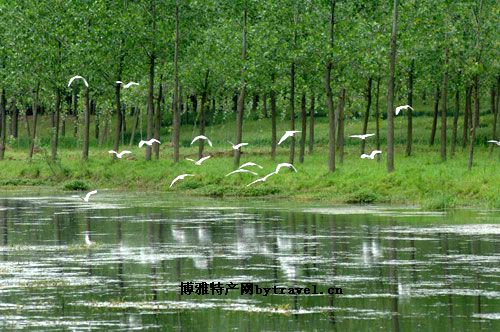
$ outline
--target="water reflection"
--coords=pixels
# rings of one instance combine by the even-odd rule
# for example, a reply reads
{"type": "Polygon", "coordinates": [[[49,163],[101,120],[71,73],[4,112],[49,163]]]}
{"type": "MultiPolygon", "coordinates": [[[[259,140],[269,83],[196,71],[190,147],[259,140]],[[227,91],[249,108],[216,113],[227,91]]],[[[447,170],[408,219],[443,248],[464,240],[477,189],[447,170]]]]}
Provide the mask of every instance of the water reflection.
{"type": "Polygon", "coordinates": [[[246,330],[423,330],[454,329],[459,326],[467,330],[495,330],[500,318],[499,235],[498,214],[492,213],[486,216],[488,223],[479,224],[479,217],[453,221],[442,215],[415,214],[398,218],[396,214],[325,214],[284,209],[240,208],[185,208],[167,204],[130,208],[110,202],[97,202],[97,208],[63,197],[30,199],[0,199],[1,260],[0,265],[0,328],[26,329],[45,327],[76,330],[90,328],[111,330],[134,329],[163,329],[188,330],[199,329],[220,331],[234,328],[246,330]],[[252,282],[262,287],[311,287],[314,283],[324,294],[307,295],[299,294],[260,296],[245,296],[236,291],[223,295],[181,295],[178,288],[181,282],[233,283],[252,282]],[[342,287],[343,295],[328,294],[327,287],[342,287]],[[84,234],[88,234],[95,245],[85,245],[84,234]]]}

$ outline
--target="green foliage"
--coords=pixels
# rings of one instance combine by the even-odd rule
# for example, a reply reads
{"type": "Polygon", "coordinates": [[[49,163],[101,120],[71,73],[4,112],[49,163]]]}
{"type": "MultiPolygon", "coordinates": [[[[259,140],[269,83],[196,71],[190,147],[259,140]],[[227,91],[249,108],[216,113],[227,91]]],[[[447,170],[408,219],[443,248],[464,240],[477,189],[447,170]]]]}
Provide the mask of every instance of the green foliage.
{"type": "Polygon", "coordinates": [[[63,186],[63,189],[67,190],[76,191],[80,191],[89,190],[90,187],[89,184],[84,181],[80,180],[72,180],[65,182],[63,186]]]}
{"type": "Polygon", "coordinates": [[[376,202],[376,201],[380,202],[382,201],[378,198],[376,193],[375,193],[369,189],[359,189],[348,196],[346,200],[347,203],[355,203],[353,204],[359,203],[366,204],[376,202]]]}
{"type": "Polygon", "coordinates": [[[426,198],[423,202],[422,206],[424,209],[435,210],[445,210],[456,207],[457,206],[457,202],[456,198],[446,193],[435,193],[432,197],[426,198]]]}

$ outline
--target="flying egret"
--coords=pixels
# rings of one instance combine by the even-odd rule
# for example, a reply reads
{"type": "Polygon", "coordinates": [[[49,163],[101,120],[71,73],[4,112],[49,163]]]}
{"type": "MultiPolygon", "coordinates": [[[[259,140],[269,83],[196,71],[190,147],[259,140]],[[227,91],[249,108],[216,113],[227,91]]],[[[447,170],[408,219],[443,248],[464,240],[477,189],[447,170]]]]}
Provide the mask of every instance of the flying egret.
{"type": "Polygon", "coordinates": [[[133,152],[126,150],[125,150],[119,153],[113,150],[109,150],[108,153],[111,154],[115,154],[118,159],[120,159],[126,154],[130,154],[133,152]]]}
{"type": "Polygon", "coordinates": [[[302,131],[298,131],[292,130],[294,131],[286,131],[284,135],[281,138],[278,143],[278,145],[279,145],[288,138],[291,137],[295,136],[296,133],[300,133],[302,131]]]}
{"type": "Polygon", "coordinates": [[[227,142],[230,143],[232,146],[233,150],[238,150],[242,147],[248,145],[248,143],[242,143],[236,144],[236,145],[229,141],[227,142]]]}
{"type": "Polygon", "coordinates": [[[240,173],[248,173],[256,176],[259,175],[255,172],[249,170],[243,169],[239,169],[235,170],[225,175],[226,177],[233,174],[240,173]]]}
{"type": "Polygon", "coordinates": [[[157,143],[160,144],[162,143],[158,140],[154,138],[153,138],[148,141],[141,140],[139,143],[139,148],[140,148],[145,144],[149,146],[152,146],[153,143],[157,143]]]}
{"type": "Polygon", "coordinates": [[[496,146],[500,146],[500,141],[492,140],[488,140],[488,143],[492,143],[498,145],[496,146]]]}
{"type": "Polygon", "coordinates": [[[201,135],[194,137],[194,138],[191,143],[190,145],[191,145],[196,141],[200,139],[205,140],[207,140],[208,144],[212,147],[212,142],[207,137],[203,135],[201,135]]]}
{"type": "Polygon", "coordinates": [[[253,162],[248,162],[243,164],[238,168],[241,169],[246,167],[255,166],[256,166],[260,168],[261,169],[263,169],[263,167],[253,162]]]}
{"type": "Polygon", "coordinates": [[[87,193],[85,197],[80,197],[83,201],[88,202],[89,202],[90,197],[95,194],[97,194],[97,190],[93,190],[93,191],[87,193]]]}
{"type": "Polygon", "coordinates": [[[85,78],[84,78],[81,76],[77,75],[73,77],[69,80],[68,87],[70,87],[72,83],[75,79],[81,79],[83,80],[86,87],[89,87],[88,83],[85,78]]]}
{"type": "MultiPolygon", "coordinates": [[[[135,85],[140,85],[140,84],[136,82],[132,82],[132,81],[128,83],[123,86],[123,88],[127,89],[132,86],[135,85]]],[[[123,82],[121,81],[116,81],[115,83],[119,84],[123,84],[123,82]]]]}
{"type": "Polygon", "coordinates": [[[186,158],[186,160],[192,161],[194,164],[199,166],[200,165],[206,160],[210,158],[211,157],[210,155],[208,156],[203,157],[197,161],[193,159],[189,158],[186,158]]]}
{"type": "Polygon", "coordinates": [[[90,246],[94,244],[94,242],[90,240],[90,235],[88,231],[85,234],[85,242],[87,246],[90,246]]]}
{"type": "Polygon", "coordinates": [[[376,135],[374,134],[365,134],[361,135],[351,135],[348,137],[354,138],[358,138],[362,140],[364,140],[369,137],[376,135]]]}
{"type": "Polygon", "coordinates": [[[377,154],[381,154],[383,152],[379,150],[376,150],[372,151],[369,155],[367,154],[363,154],[361,155],[361,159],[367,159],[365,158],[374,159],[377,154]]]}
{"type": "Polygon", "coordinates": [[[297,171],[297,170],[292,164],[288,163],[282,163],[278,164],[274,173],[277,174],[278,174],[281,168],[284,167],[290,168],[294,170],[296,173],[297,171]]]}
{"type": "Polygon", "coordinates": [[[171,183],[169,187],[170,189],[177,181],[182,180],[186,177],[191,177],[195,175],[189,174],[182,174],[178,176],[171,182],[171,183]]]}
{"type": "Polygon", "coordinates": [[[247,187],[252,185],[258,182],[264,182],[271,176],[276,174],[277,173],[273,172],[268,174],[262,178],[260,178],[254,181],[247,185],[247,187]]]}
{"type": "Polygon", "coordinates": [[[409,105],[402,105],[404,106],[400,106],[396,107],[395,111],[395,115],[398,115],[399,114],[401,110],[409,110],[407,109],[415,110],[409,105]]]}

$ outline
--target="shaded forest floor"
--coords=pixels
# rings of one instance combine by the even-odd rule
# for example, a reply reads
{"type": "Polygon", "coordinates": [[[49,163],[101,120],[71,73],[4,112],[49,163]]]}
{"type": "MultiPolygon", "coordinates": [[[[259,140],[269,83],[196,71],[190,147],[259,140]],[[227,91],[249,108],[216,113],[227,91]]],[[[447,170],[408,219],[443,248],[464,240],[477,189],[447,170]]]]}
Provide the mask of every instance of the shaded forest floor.
{"type": "MultiPolygon", "coordinates": [[[[170,191],[191,195],[219,197],[268,197],[307,201],[313,200],[335,203],[369,203],[418,205],[430,209],[442,209],[456,207],[500,208],[500,148],[488,146],[485,142],[490,136],[490,115],[482,118],[483,127],[478,131],[473,170],[467,171],[467,151],[458,144],[455,156],[444,163],[439,158],[439,124],[434,146],[429,146],[431,118],[426,116],[415,118],[413,157],[405,157],[406,118],[396,118],[396,171],[390,175],[386,172],[384,140],[382,144],[383,153],[380,162],[360,158],[360,141],[347,137],[350,134],[360,133],[361,120],[348,120],[346,127],[346,144],[344,161],[332,175],[327,172],[327,124],[325,118],[317,118],[314,152],[310,155],[306,152],[304,164],[298,162],[300,146],[297,139],[295,164],[299,173],[294,173],[285,169],[265,182],[249,187],[245,185],[258,178],[248,174],[225,175],[233,170],[232,149],[226,141],[234,138],[233,122],[208,127],[206,133],[213,141],[215,147],[206,146],[206,153],[214,156],[199,167],[183,158],[190,157],[196,159],[197,147],[189,147],[190,139],[197,134],[197,128],[185,125],[182,129],[181,163],[173,164],[171,157],[172,150],[164,132],[159,160],[145,161],[143,149],[126,144],[121,149],[130,149],[134,154],[126,159],[112,161],[107,152],[111,146],[111,142],[100,147],[93,140],[88,163],[81,161],[80,143],[73,138],[63,138],[57,163],[50,160],[50,146],[44,143],[43,133],[40,146],[31,163],[27,162],[27,150],[22,139],[11,143],[7,148],[5,160],[0,162],[0,185],[6,188],[21,186],[51,186],[68,189],[108,189],[170,191]],[[172,189],[168,188],[173,178],[182,173],[191,173],[197,175],[177,183],[172,189]]],[[[264,169],[250,168],[263,176],[273,171],[277,163],[288,161],[288,144],[279,147],[275,162],[270,159],[270,119],[245,121],[243,141],[251,144],[243,151],[241,163],[252,161],[262,165],[264,169]]],[[[289,125],[285,121],[279,121],[278,139],[289,125]]],[[[366,152],[375,148],[375,141],[373,137],[367,140],[366,152]]],[[[385,127],[381,126],[381,137],[385,139],[385,127]]],[[[374,123],[370,122],[368,133],[373,131],[374,123]]],[[[458,134],[460,144],[462,138],[460,125],[458,134]]]]}

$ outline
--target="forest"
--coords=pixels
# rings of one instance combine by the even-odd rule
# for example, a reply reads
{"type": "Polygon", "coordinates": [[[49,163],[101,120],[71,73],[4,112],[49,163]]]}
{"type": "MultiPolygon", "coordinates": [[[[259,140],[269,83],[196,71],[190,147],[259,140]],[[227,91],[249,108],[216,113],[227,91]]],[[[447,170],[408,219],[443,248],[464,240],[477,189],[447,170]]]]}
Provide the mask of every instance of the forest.
{"type": "Polygon", "coordinates": [[[500,142],[500,126],[498,111],[500,90],[499,31],[500,4],[493,0],[405,0],[381,1],[291,0],[273,1],[251,0],[160,0],[112,1],[20,0],[0,3],[0,186],[48,185],[83,190],[97,185],[109,188],[167,190],[171,180],[183,171],[203,174],[186,180],[170,190],[208,196],[272,196],[354,203],[414,203],[436,208],[471,205],[500,207],[500,142]],[[248,188],[249,175],[224,176],[249,160],[273,168],[277,162],[288,162],[298,168],[298,173],[248,188]],[[184,159],[212,156],[201,168],[184,159]],[[362,160],[359,156],[373,149],[383,151],[372,160],[362,160]],[[120,160],[107,151],[131,150],[128,156],[120,160]],[[285,131],[300,131],[278,146],[278,141],[285,131]],[[190,144],[196,135],[205,135],[213,141],[213,147],[203,140],[190,144]],[[139,141],[153,139],[162,142],[138,148],[139,141]],[[349,136],[372,133],[373,137],[361,140],[349,136]],[[249,143],[240,149],[231,149],[231,144],[249,143]],[[396,114],[397,106],[410,105],[396,114]],[[76,74],[84,78],[69,83],[76,74]]]}

